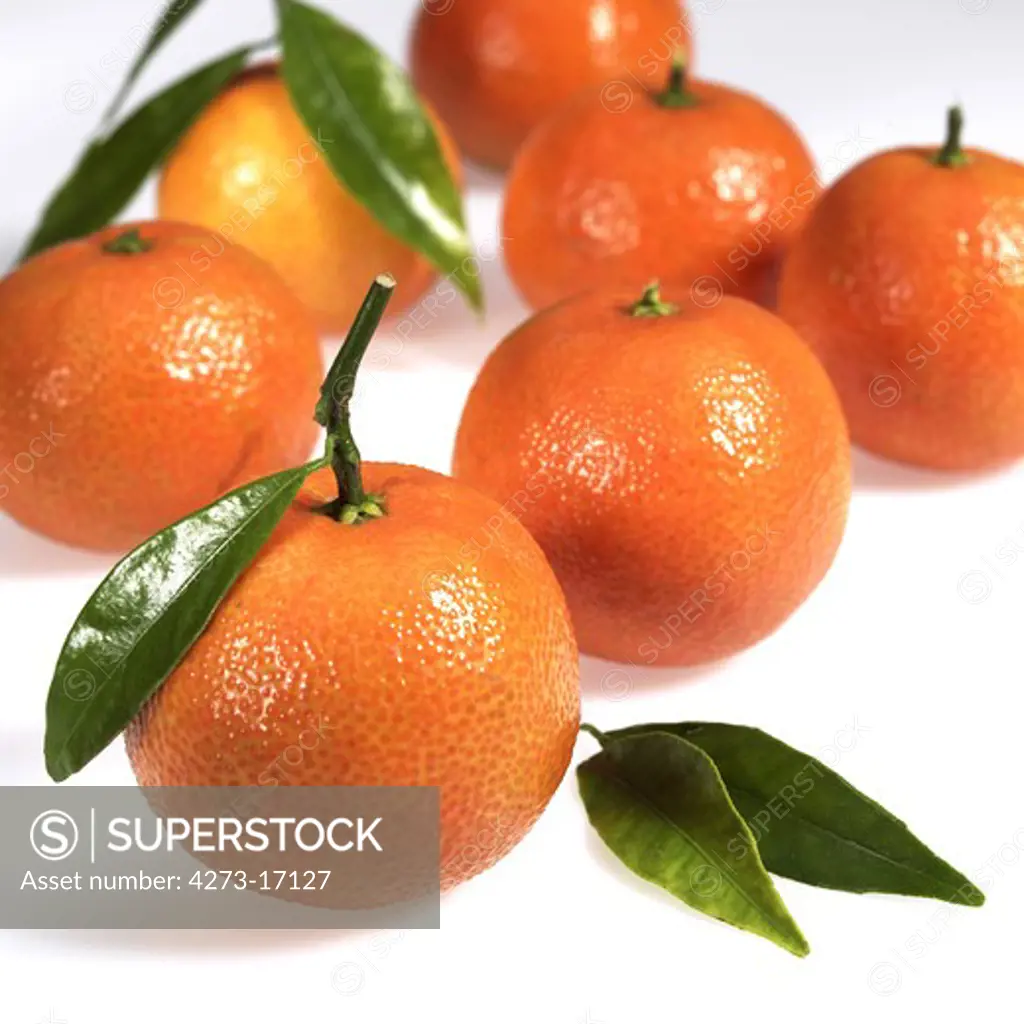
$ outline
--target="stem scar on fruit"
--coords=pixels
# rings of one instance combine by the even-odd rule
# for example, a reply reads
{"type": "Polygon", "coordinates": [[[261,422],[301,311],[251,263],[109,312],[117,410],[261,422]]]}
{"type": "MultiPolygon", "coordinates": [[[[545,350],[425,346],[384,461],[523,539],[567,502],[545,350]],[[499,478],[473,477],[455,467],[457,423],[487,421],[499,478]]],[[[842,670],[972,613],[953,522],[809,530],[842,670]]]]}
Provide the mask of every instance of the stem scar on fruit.
{"type": "Polygon", "coordinates": [[[120,255],[132,255],[146,252],[153,248],[155,242],[151,239],[143,239],[138,228],[132,228],[118,235],[103,245],[103,250],[108,253],[120,255]]]}
{"type": "Polygon", "coordinates": [[[649,283],[644,290],[640,300],[628,307],[629,314],[636,318],[653,318],[673,315],[679,313],[679,307],[676,303],[665,302],[661,299],[660,282],[656,280],[649,283]]]}
{"type": "Polygon", "coordinates": [[[329,461],[337,483],[339,496],[316,510],[348,526],[386,515],[383,496],[366,493],[363,486],[360,454],[351,432],[350,407],[358,368],[396,286],[396,279],[387,272],[376,277],[324,381],[314,418],[327,432],[325,459],[329,461]]]}

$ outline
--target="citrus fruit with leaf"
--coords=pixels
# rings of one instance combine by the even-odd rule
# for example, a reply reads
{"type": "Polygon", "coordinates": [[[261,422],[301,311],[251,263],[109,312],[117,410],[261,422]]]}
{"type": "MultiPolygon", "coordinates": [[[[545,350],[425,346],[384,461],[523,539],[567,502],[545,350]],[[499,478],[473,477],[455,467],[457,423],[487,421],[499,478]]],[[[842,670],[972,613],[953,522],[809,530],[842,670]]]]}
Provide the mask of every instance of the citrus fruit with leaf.
{"type": "Polygon", "coordinates": [[[590,86],[606,86],[604,94],[610,110],[618,110],[636,90],[655,79],[675,49],[692,50],[688,19],[678,0],[623,0],[612,5],[600,0],[458,0],[424,0],[413,30],[411,57],[412,79],[450,125],[461,149],[472,159],[489,167],[506,168],[531,131],[579,91],[590,86]]]}
{"type": "Polygon", "coordinates": [[[564,588],[583,652],[638,665],[690,665],[721,658],[750,646],[776,629],[811,593],[830,566],[843,534],[850,495],[850,449],[841,407],[825,372],[792,329],[771,313],[745,300],[727,297],[711,310],[650,286],[639,301],[623,292],[594,291],[539,313],[501,342],[480,371],[461,418],[454,456],[454,476],[496,499],[538,539],[564,588]]]}
{"type": "Polygon", "coordinates": [[[508,529],[479,559],[466,558],[464,545],[498,510],[492,501],[443,476],[413,467],[373,463],[363,466],[364,484],[378,496],[385,513],[366,525],[342,525],[317,510],[328,500],[334,477],[325,469],[310,477],[257,557],[234,586],[198,640],[127,731],[128,754],[140,785],[437,785],[442,790],[442,863],[446,888],[493,864],[521,838],[543,810],[567,768],[578,725],[578,666],[565,602],[543,555],[521,525],[508,529]],[[341,601],[331,565],[343,566],[349,597],[341,601]]]}
{"type": "Polygon", "coordinates": [[[880,455],[921,466],[947,470],[986,470],[1024,455],[1024,164],[984,151],[961,147],[962,114],[955,108],[950,111],[947,140],[942,147],[910,147],[879,153],[852,169],[828,190],[786,260],[780,286],[780,313],[797,328],[820,357],[841,396],[854,442],[880,455]]]}
{"type": "MultiPolygon", "coordinates": [[[[393,268],[397,281],[395,308],[404,308],[419,299],[438,273],[429,260],[382,225],[353,192],[338,180],[323,157],[322,146],[334,141],[325,127],[318,136],[303,125],[277,68],[267,65],[246,71],[206,108],[168,157],[159,181],[158,208],[161,216],[203,224],[233,242],[244,244],[273,265],[312,312],[322,333],[343,333],[359,308],[366,282],[381,265],[393,268]]],[[[440,123],[433,119],[445,160],[455,179],[461,178],[457,153],[440,123]]]]}
{"type": "Polygon", "coordinates": [[[670,72],[668,85],[641,90],[624,111],[612,113],[599,90],[588,91],[562,108],[539,127],[519,153],[510,172],[504,210],[505,253],[509,272],[520,293],[535,310],[592,287],[640,288],[655,276],[687,289],[696,303],[713,307],[725,293],[771,305],[780,256],[799,231],[820,190],[809,153],[793,126],[759,98],[722,85],[689,79],[678,63],[670,72]]]}
{"type": "Polygon", "coordinates": [[[105,229],[87,238],[57,246],[29,260],[0,283],[0,464],[10,467],[0,506],[28,527],[64,543],[95,549],[123,550],[239,484],[305,459],[317,434],[306,413],[322,372],[316,330],[307,312],[271,267],[239,245],[223,251],[210,231],[174,222],[144,222],[105,229]]]}

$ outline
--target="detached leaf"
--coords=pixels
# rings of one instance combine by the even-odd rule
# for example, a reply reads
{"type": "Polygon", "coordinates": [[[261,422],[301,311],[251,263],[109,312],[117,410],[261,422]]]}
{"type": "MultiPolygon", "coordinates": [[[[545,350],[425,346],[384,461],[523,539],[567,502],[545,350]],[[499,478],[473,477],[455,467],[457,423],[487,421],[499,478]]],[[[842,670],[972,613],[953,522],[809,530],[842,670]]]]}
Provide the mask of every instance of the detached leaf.
{"type": "Polygon", "coordinates": [[[36,230],[19,258],[20,262],[40,251],[67,240],[84,236],[106,225],[128,204],[152,170],[164,160],[180,137],[203,110],[244,66],[250,51],[247,46],[201,68],[150,100],[109,135],[90,144],[72,172],[51,199],[36,230]]]}
{"type": "Polygon", "coordinates": [[[460,193],[444,161],[436,133],[404,71],[363,38],[328,15],[295,0],[278,0],[283,57],[282,73],[294,105],[311,134],[317,138],[329,165],[342,183],[387,229],[427,257],[462,290],[475,310],[482,308],[482,292],[465,225],[460,193]]]}
{"type": "Polygon", "coordinates": [[[199,7],[203,0],[170,0],[159,19],[155,24],[145,46],[137,57],[124,81],[103,116],[102,121],[104,125],[108,124],[120,110],[130,90],[153,54],[174,31],[193,11],[199,7]]]}
{"type": "Polygon", "coordinates": [[[262,547],[311,472],[325,464],[319,461],[275,474],[243,486],[152,537],[122,559],[91,596],[68,635],[57,663],[47,701],[45,752],[47,770],[54,781],[63,781],[90,762],[125,728],[198,638],[225,594],[262,547]]]}
{"type": "MultiPolygon", "coordinates": [[[[711,723],[685,723],[674,725],[655,724],[637,729],[670,732],[700,747],[713,759],[736,806],[750,826],[765,866],[773,873],[817,886],[856,892],[881,892],[932,898],[970,906],[982,906],[985,896],[971,881],[931,851],[911,833],[905,823],[858,790],[824,764],[757,729],[743,726],[711,723]]],[[[628,729],[613,735],[636,735],[638,730],[628,729]]]]}
{"type": "Polygon", "coordinates": [[[637,875],[663,888],[696,910],[764,937],[801,957],[810,949],[760,861],[749,830],[735,808],[711,759],[699,748],[679,737],[665,732],[646,732],[633,736],[602,738],[603,752],[580,765],[577,771],[581,795],[590,821],[612,852],[637,875]]]}

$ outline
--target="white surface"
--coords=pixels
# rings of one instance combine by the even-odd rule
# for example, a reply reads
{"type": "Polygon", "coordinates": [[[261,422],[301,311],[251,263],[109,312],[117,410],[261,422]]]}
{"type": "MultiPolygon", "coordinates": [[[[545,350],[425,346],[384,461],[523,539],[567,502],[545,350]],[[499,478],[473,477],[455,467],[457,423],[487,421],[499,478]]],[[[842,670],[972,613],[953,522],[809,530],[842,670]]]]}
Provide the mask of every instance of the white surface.
{"type": "MultiPolygon", "coordinates": [[[[608,666],[585,665],[585,715],[602,727],[659,719],[703,718],[754,723],[825,759],[898,813],[955,865],[984,881],[990,902],[982,911],[955,910],[938,903],[824,892],[781,880],[780,888],[815,949],[801,962],[762,940],[701,918],[624,874],[590,835],[570,777],[537,828],[502,864],[444,900],[442,931],[403,934],[0,933],[0,1019],[6,1024],[161,1024],[174,1022],[418,1021],[640,1024],[654,1020],[943,1021],[1019,1015],[1019,920],[1024,892],[1024,807],[1019,797],[1021,694],[1019,647],[1024,580],[1024,468],[980,480],[933,478],[857,456],[855,499],[847,537],[832,573],[806,606],[772,639],[725,665],[693,673],[648,672],[600,687],[608,666]]],[[[967,140],[1024,159],[1018,103],[1024,84],[1019,48],[1024,11],[1017,0],[704,0],[698,28],[700,73],[761,92],[796,119],[831,178],[854,139],[868,151],[908,141],[938,141],[946,106],[957,99],[967,107],[967,140]]],[[[160,6],[155,0],[5,2],[0,13],[0,128],[6,154],[0,169],[0,265],[8,264],[50,189],[67,169],[120,77],[100,70],[107,54],[129,54],[160,6]]],[[[402,346],[381,339],[372,352],[356,415],[363,454],[446,469],[462,399],[485,352],[523,315],[496,261],[487,266],[491,313],[482,327],[454,304],[402,346]]],[[[56,547],[0,517],[0,629],[3,635],[0,712],[0,784],[41,784],[43,700],[63,633],[110,561],[56,547]]],[[[211,0],[145,75],[140,94],[175,77],[185,65],[270,31],[269,2],[211,0]]],[[[414,0],[332,3],[332,7],[400,57],[414,0]]],[[[493,188],[478,187],[469,204],[475,237],[493,248],[499,203],[493,188]]],[[[81,775],[82,783],[128,783],[130,774],[119,744],[81,775]]],[[[149,194],[131,212],[151,212],[149,194]]]]}

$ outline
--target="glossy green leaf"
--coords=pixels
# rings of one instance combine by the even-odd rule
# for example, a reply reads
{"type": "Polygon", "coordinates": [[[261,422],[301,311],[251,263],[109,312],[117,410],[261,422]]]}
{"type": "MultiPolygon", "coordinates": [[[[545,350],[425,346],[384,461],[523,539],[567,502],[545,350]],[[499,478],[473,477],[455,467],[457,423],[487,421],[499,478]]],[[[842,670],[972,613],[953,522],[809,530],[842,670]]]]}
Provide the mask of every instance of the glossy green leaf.
{"type": "Polygon", "coordinates": [[[617,738],[603,737],[603,751],[579,766],[577,772],[581,795],[592,825],[612,852],[637,875],[661,887],[698,911],[764,937],[801,957],[810,949],[759,859],[749,830],[732,803],[712,760],[699,748],[674,735],[661,731],[617,738]]]}
{"type": "Polygon", "coordinates": [[[145,46],[137,56],[124,81],[103,116],[104,125],[108,124],[120,110],[130,90],[152,56],[181,23],[200,6],[203,0],[170,0],[159,18],[155,23],[145,46]]]}
{"type": "Polygon", "coordinates": [[[482,288],[465,225],[460,193],[443,158],[436,133],[404,71],[362,37],[323,12],[293,0],[278,0],[283,57],[282,70],[292,101],[312,136],[316,138],[336,176],[379,222],[425,256],[460,288],[475,309],[482,307],[482,288]]]}
{"type": "Polygon", "coordinates": [[[981,906],[985,896],[972,882],[926,847],[901,820],[860,792],[820,761],[793,748],[758,729],[744,726],[696,722],[672,725],[656,724],[613,732],[613,736],[635,736],[647,730],[672,733],[702,748],[714,761],[738,810],[750,825],[762,861],[770,872],[813,885],[855,892],[879,892],[926,897],[972,906],[981,906]]]}
{"type": "Polygon", "coordinates": [[[72,172],[51,199],[33,235],[19,258],[23,260],[42,250],[67,240],[84,236],[106,225],[129,203],[151,171],[161,163],[187,128],[244,65],[250,50],[242,48],[192,73],[146,103],[110,134],[90,144],[72,172]]]}
{"type": "Polygon", "coordinates": [[[311,472],[326,463],[322,460],[288,470],[249,483],[150,538],[120,561],[88,600],[66,639],[56,667],[47,700],[45,748],[47,771],[56,782],[66,779],[92,760],[127,726],[200,635],[224,595],[262,547],[311,472]]]}

